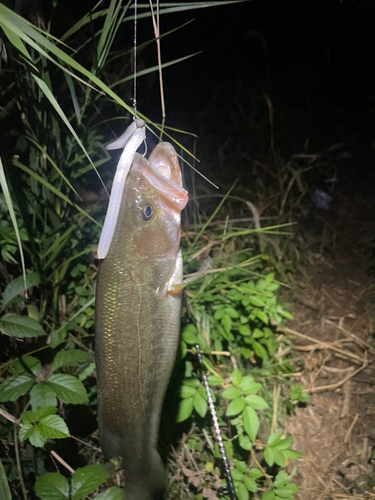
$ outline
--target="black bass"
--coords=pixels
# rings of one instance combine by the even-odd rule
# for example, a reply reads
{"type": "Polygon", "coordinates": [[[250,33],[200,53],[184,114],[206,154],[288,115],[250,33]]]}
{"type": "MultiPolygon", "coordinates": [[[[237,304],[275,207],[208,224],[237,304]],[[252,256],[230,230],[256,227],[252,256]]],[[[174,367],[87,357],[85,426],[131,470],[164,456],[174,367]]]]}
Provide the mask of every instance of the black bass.
{"type": "Polygon", "coordinates": [[[126,162],[133,160],[127,174],[121,178],[118,200],[109,207],[107,215],[114,214],[110,229],[104,227],[98,251],[100,262],[96,295],[96,357],[98,384],[98,405],[100,438],[103,451],[107,457],[121,456],[125,479],[125,500],[150,500],[157,493],[164,489],[165,473],[161,459],[156,449],[162,404],[173,366],[179,339],[181,298],[178,292],[182,279],[182,259],[180,249],[180,215],[189,197],[183,188],[177,154],[169,143],[160,143],[153,151],[148,161],[137,153],[132,155],[143,139],[140,126],[131,137],[124,151],[126,162]],[[131,154],[125,154],[127,146],[131,154]]]}

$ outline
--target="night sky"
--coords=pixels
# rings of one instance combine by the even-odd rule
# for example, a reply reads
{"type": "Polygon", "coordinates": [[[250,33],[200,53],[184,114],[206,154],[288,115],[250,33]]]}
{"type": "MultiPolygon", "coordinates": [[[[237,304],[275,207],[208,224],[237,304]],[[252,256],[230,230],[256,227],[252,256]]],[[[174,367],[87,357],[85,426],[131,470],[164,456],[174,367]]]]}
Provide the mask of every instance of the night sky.
{"type": "MultiPolygon", "coordinates": [[[[162,58],[166,61],[201,50],[202,54],[164,71],[168,124],[182,126],[184,122],[196,129],[213,121],[216,127],[227,127],[238,107],[238,120],[243,119],[241,111],[251,113],[255,106],[267,106],[258,102],[266,92],[273,105],[276,131],[280,148],[288,153],[299,151],[308,137],[312,148],[326,149],[336,142],[356,142],[358,147],[372,149],[375,102],[375,2],[356,0],[255,0],[244,3],[186,12],[162,17],[162,31],[167,31],[195,17],[194,22],[162,40],[162,58]],[[216,102],[225,103],[219,112],[216,102]]],[[[139,105],[155,118],[160,117],[160,109],[157,84],[143,95],[141,81],[139,105]]],[[[152,35],[147,20],[140,23],[140,38],[152,35]]],[[[151,47],[143,56],[155,65],[155,47],[151,47]]]]}

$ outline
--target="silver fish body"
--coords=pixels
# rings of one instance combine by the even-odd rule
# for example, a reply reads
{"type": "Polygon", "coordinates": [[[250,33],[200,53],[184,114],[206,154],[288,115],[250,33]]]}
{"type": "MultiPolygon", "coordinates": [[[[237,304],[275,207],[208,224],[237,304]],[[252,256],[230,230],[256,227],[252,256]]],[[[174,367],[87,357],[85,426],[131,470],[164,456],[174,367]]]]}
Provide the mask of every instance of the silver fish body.
{"type": "Polygon", "coordinates": [[[161,143],[154,150],[148,161],[136,153],[125,184],[115,230],[107,255],[100,263],[96,296],[96,356],[98,383],[98,406],[100,439],[104,454],[109,457],[121,456],[125,479],[125,500],[151,500],[154,494],[164,488],[165,474],[162,462],[156,448],[162,404],[173,366],[179,338],[181,298],[179,293],[174,293],[173,287],[182,283],[182,259],[180,249],[180,213],[187,201],[187,193],[181,186],[181,176],[176,153],[170,144],[161,143]]]}

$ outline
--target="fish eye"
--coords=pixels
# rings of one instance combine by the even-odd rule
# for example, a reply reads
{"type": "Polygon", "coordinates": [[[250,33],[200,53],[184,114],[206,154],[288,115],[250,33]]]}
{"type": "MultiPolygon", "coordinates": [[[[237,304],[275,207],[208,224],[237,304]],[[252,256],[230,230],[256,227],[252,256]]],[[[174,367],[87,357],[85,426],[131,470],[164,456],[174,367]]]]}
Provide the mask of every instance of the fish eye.
{"type": "Polygon", "coordinates": [[[141,210],[141,218],[145,221],[149,221],[152,217],[154,212],[151,204],[146,204],[141,210]]]}

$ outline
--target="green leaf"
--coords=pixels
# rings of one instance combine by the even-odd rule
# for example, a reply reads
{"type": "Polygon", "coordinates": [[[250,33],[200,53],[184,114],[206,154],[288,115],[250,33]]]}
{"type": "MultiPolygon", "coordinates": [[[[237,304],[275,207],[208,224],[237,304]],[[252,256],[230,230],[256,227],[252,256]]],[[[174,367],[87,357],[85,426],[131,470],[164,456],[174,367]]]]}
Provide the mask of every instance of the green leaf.
{"type": "Polygon", "coordinates": [[[267,440],[267,445],[272,447],[276,446],[281,442],[282,434],[283,433],[278,432],[270,435],[267,440]]]}
{"type": "Polygon", "coordinates": [[[239,383],[239,388],[244,391],[250,387],[251,387],[254,382],[254,378],[251,376],[246,376],[244,377],[243,377],[240,384],[239,383]]]}
{"type": "Polygon", "coordinates": [[[197,331],[196,326],[192,324],[188,324],[183,330],[182,335],[182,340],[186,342],[188,344],[194,344],[194,345],[198,343],[198,340],[196,335],[197,331]]]}
{"type": "Polygon", "coordinates": [[[120,487],[116,486],[114,486],[101,493],[97,496],[96,495],[95,500],[123,500],[123,491],[120,487]]]}
{"type": "Polygon", "coordinates": [[[233,319],[235,319],[239,317],[239,312],[238,314],[237,310],[232,307],[225,307],[225,312],[233,319]]]}
{"type": "Polygon", "coordinates": [[[234,465],[234,467],[240,471],[241,472],[245,474],[247,471],[247,466],[245,462],[243,461],[235,460],[234,465]]]}
{"type": "Polygon", "coordinates": [[[268,323],[268,318],[267,314],[264,311],[258,310],[256,312],[257,317],[265,324],[267,325],[268,323]]]}
{"type": "Polygon", "coordinates": [[[264,451],[264,458],[267,464],[271,467],[272,467],[275,462],[273,448],[267,447],[264,451]]]}
{"type": "Polygon", "coordinates": [[[286,438],[282,439],[281,440],[275,447],[279,450],[285,450],[289,448],[291,446],[292,442],[292,438],[288,437],[290,438],[286,438]]]}
{"type": "Polygon", "coordinates": [[[243,418],[244,428],[250,439],[253,443],[255,440],[258,432],[259,426],[259,420],[255,410],[248,406],[246,406],[243,411],[242,416],[243,418]]]}
{"type": "Polygon", "coordinates": [[[250,349],[243,347],[241,347],[240,350],[241,355],[246,359],[250,359],[252,355],[252,351],[250,349]]]}
{"type": "Polygon", "coordinates": [[[232,382],[234,386],[236,386],[240,384],[242,379],[242,376],[239,370],[237,369],[236,369],[232,372],[231,376],[232,382]]]}
{"type": "Polygon", "coordinates": [[[275,488],[277,486],[285,485],[289,482],[289,478],[285,471],[284,470],[280,470],[274,480],[274,484],[275,488]]]}
{"type": "Polygon", "coordinates": [[[251,468],[248,473],[251,478],[257,479],[263,476],[262,472],[259,469],[255,468],[251,468]]]}
{"type": "Polygon", "coordinates": [[[241,413],[245,406],[245,401],[242,396],[237,398],[233,400],[232,400],[228,406],[226,413],[227,416],[233,416],[238,414],[241,413]]]}
{"type": "Polygon", "coordinates": [[[249,395],[245,397],[245,399],[247,403],[251,408],[259,410],[263,409],[267,409],[269,406],[265,400],[261,397],[253,394],[254,395],[249,395]]]}
{"type": "Polygon", "coordinates": [[[59,473],[49,473],[42,476],[39,476],[36,480],[34,488],[36,494],[43,500],[69,500],[69,484],[67,479],[59,473]]]}
{"type": "Polygon", "coordinates": [[[180,422],[184,421],[188,418],[189,418],[193,410],[193,397],[189,397],[191,398],[182,399],[180,403],[178,412],[176,422],[180,422]]]}
{"type": "Polygon", "coordinates": [[[293,495],[294,491],[287,486],[287,487],[280,488],[276,488],[275,491],[276,498],[289,498],[293,495]]]}
{"type": "Polygon", "coordinates": [[[3,500],[12,500],[11,492],[9,486],[8,480],[3,467],[2,461],[0,459],[0,498],[3,500]]]}
{"type": "Polygon", "coordinates": [[[96,367],[94,362],[90,363],[84,368],[77,373],[77,376],[80,381],[82,381],[84,380],[90,375],[94,372],[96,367]]]}
{"type": "Polygon", "coordinates": [[[200,382],[198,379],[194,378],[186,378],[188,379],[184,379],[183,384],[187,386],[193,387],[197,389],[200,387],[200,382]]]}
{"type": "MultiPolygon", "coordinates": [[[[4,307],[15,297],[20,294],[24,292],[24,276],[19,276],[11,281],[6,287],[4,292],[3,303],[2,307],[4,307]]],[[[28,271],[26,274],[26,278],[27,290],[31,287],[36,286],[40,284],[40,277],[37,273],[28,271]]]]}
{"type": "Polygon", "coordinates": [[[302,453],[298,451],[292,450],[283,450],[282,452],[286,459],[293,460],[302,457],[302,453]]]}
{"type": "Polygon", "coordinates": [[[211,375],[208,377],[208,381],[210,385],[221,385],[223,382],[224,381],[222,377],[217,376],[213,375],[211,375]]]}
{"type": "Polygon", "coordinates": [[[193,387],[186,385],[182,385],[180,391],[180,397],[184,399],[184,398],[193,397],[195,394],[197,390],[195,387],[193,387]]]}
{"type": "Polygon", "coordinates": [[[231,386],[224,390],[222,394],[220,395],[224,398],[229,399],[234,399],[238,398],[241,394],[241,392],[238,388],[231,386]]]}
{"type": "Polygon", "coordinates": [[[285,467],[286,465],[286,459],[283,453],[276,448],[273,448],[274,459],[275,463],[281,467],[285,467]]]}
{"type": "MultiPolygon", "coordinates": [[[[38,424],[33,426],[30,432],[27,436],[27,437],[32,445],[36,447],[43,447],[46,441],[46,438],[42,436],[41,429],[40,429],[38,424]]],[[[32,425],[30,424],[25,424],[28,425],[32,425]]],[[[21,438],[21,434],[20,432],[20,436],[21,438]]]]}
{"type": "Polygon", "coordinates": [[[264,493],[262,497],[262,500],[275,500],[275,495],[273,491],[268,491],[264,493]]]}
{"type": "Polygon", "coordinates": [[[27,316],[23,316],[11,313],[3,315],[0,319],[0,329],[3,333],[12,337],[19,338],[29,338],[41,336],[46,334],[42,326],[34,319],[27,316]]]}
{"type": "Polygon", "coordinates": [[[33,424],[29,423],[25,424],[23,424],[19,430],[19,438],[21,442],[25,441],[27,439],[32,435],[34,427],[33,424]]]}
{"type": "Polygon", "coordinates": [[[34,384],[34,379],[29,375],[19,375],[15,377],[11,377],[5,380],[0,386],[0,402],[14,401],[27,392],[34,384]]]}
{"type": "Polygon", "coordinates": [[[221,324],[223,325],[224,329],[227,334],[230,333],[232,325],[232,321],[231,317],[227,314],[224,314],[222,318],[221,319],[221,324]]]}
{"type": "Polygon", "coordinates": [[[207,401],[198,393],[200,392],[196,392],[193,398],[193,401],[194,407],[197,412],[202,418],[205,417],[206,413],[207,413],[208,405],[207,401]]]}
{"type": "Polygon", "coordinates": [[[244,482],[244,484],[248,491],[252,492],[256,492],[258,489],[257,484],[255,480],[249,477],[245,477],[244,482]]]}
{"type": "Polygon", "coordinates": [[[15,371],[17,375],[29,374],[30,371],[35,375],[39,374],[41,367],[41,362],[35,357],[31,355],[25,355],[20,358],[12,363],[12,367],[15,371]]]}
{"type": "Polygon", "coordinates": [[[268,357],[266,349],[258,342],[256,341],[255,340],[252,344],[255,354],[262,359],[266,359],[268,357]]]}
{"type": "Polygon", "coordinates": [[[251,450],[252,446],[251,442],[248,436],[244,435],[245,434],[240,434],[239,437],[239,444],[241,448],[247,450],[247,451],[251,450]]]}
{"type": "Polygon", "coordinates": [[[249,336],[251,333],[250,326],[247,324],[243,324],[245,325],[241,325],[238,330],[241,335],[245,336],[249,336]]]}
{"type": "Polygon", "coordinates": [[[296,483],[290,483],[289,482],[288,487],[292,492],[292,494],[297,494],[299,492],[299,488],[294,484],[296,483]]]}
{"type": "Polygon", "coordinates": [[[55,371],[62,367],[73,366],[78,366],[82,362],[87,361],[94,362],[94,357],[92,353],[86,352],[82,350],[77,349],[73,349],[63,350],[58,352],[55,357],[52,363],[52,367],[53,371],[55,371]]]}
{"type": "Polygon", "coordinates": [[[243,483],[241,483],[235,488],[238,499],[239,500],[249,500],[249,495],[248,491],[243,483]]]}
{"type": "Polygon", "coordinates": [[[40,420],[38,425],[42,436],[46,438],[50,438],[55,439],[64,438],[69,436],[69,430],[65,422],[60,416],[56,415],[50,415],[40,420]]]}
{"type": "Polygon", "coordinates": [[[88,402],[88,398],[86,390],[82,383],[75,377],[70,375],[64,374],[53,374],[47,381],[48,385],[55,391],[57,397],[62,401],[69,404],[82,404],[88,402]]]}
{"type": "Polygon", "coordinates": [[[249,296],[249,301],[253,306],[258,307],[264,307],[265,304],[263,300],[256,296],[249,296]]]}
{"type": "Polygon", "coordinates": [[[220,320],[223,316],[225,312],[225,311],[222,307],[221,305],[220,308],[221,309],[217,309],[214,314],[214,319],[216,320],[220,320]]]}
{"type": "Polygon", "coordinates": [[[233,481],[242,481],[244,477],[244,474],[239,470],[235,468],[234,467],[231,471],[231,473],[233,481]]]}
{"type": "Polygon", "coordinates": [[[72,477],[71,492],[71,500],[81,500],[98,488],[101,484],[107,480],[109,476],[109,472],[105,470],[103,466],[98,464],[88,465],[82,468],[76,470],[72,477]]]}
{"type": "Polygon", "coordinates": [[[32,424],[38,422],[42,419],[50,415],[52,415],[56,413],[57,409],[54,407],[44,407],[35,412],[29,411],[24,411],[21,415],[21,419],[24,424],[30,423],[32,424]]]}
{"type": "Polygon", "coordinates": [[[33,386],[30,392],[30,402],[33,411],[35,411],[42,407],[49,407],[57,405],[57,401],[55,393],[46,383],[42,382],[33,386]]]}
{"type": "Polygon", "coordinates": [[[263,338],[265,336],[265,332],[258,328],[255,328],[253,332],[253,338],[256,339],[263,338]]]}

